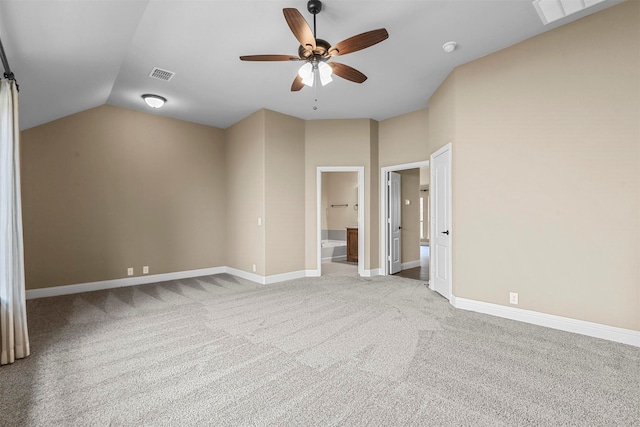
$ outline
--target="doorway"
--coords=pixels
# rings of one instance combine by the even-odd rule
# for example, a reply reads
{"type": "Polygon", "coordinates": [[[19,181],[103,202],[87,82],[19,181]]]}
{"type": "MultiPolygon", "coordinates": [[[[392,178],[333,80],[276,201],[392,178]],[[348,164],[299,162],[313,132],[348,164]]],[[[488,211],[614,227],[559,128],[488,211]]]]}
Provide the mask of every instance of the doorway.
{"type": "MultiPolygon", "coordinates": [[[[399,254],[394,254],[393,242],[394,232],[393,228],[402,228],[405,238],[409,232],[413,242],[415,239],[415,245],[409,244],[411,254],[407,253],[408,257],[412,259],[401,264],[401,270],[413,269],[421,266],[423,262],[428,263],[428,245],[425,249],[420,244],[421,235],[420,228],[422,224],[419,220],[420,180],[420,170],[429,167],[429,160],[411,163],[385,167],[381,168],[380,181],[381,192],[380,205],[380,275],[387,275],[392,274],[393,268],[397,269],[397,258],[396,265],[392,266],[393,258],[399,254]],[[391,202],[392,192],[390,187],[391,177],[397,174],[411,176],[413,180],[410,193],[402,192],[402,186],[400,186],[400,210],[393,208],[399,201],[391,202]],[[415,221],[412,220],[410,224],[403,225],[401,219],[393,217],[411,210],[415,217],[415,221]],[[427,258],[423,261],[423,254],[426,250],[427,258]]],[[[429,274],[426,268],[424,273],[429,274]]],[[[403,246],[407,249],[407,243],[403,246]]]]}
{"type": "Polygon", "coordinates": [[[323,276],[323,257],[325,262],[325,272],[339,274],[354,271],[360,276],[364,275],[364,261],[366,256],[364,244],[364,210],[364,167],[317,167],[317,276],[323,276]],[[331,195],[326,191],[332,182],[353,182],[347,177],[355,175],[357,184],[355,189],[350,184],[331,195]],[[352,263],[351,270],[347,259],[347,255],[351,261],[357,258],[357,269],[354,269],[356,263],[352,263]],[[334,257],[336,262],[326,263],[328,257],[334,257]],[[326,249],[330,245],[336,245],[332,248],[326,249]],[[347,246],[351,242],[351,247],[347,246]]]}

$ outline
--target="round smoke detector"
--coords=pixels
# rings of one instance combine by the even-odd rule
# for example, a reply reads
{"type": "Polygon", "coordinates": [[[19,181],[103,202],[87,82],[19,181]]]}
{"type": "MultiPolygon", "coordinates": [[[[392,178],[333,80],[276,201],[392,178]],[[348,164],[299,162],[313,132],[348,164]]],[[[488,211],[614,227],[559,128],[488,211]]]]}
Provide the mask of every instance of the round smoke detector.
{"type": "Polygon", "coordinates": [[[451,41],[446,43],[442,46],[443,50],[447,53],[450,53],[454,51],[456,49],[457,43],[453,41],[451,41]]]}

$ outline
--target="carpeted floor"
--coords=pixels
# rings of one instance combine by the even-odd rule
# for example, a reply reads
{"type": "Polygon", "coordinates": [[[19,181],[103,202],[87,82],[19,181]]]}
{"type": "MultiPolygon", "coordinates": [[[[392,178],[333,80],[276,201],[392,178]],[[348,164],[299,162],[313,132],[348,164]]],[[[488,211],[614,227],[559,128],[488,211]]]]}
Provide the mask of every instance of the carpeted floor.
{"type": "Polygon", "coordinates": [[[454,309],[422,282],[395,277],[366,278],[338,276],[302,279],[264,287],[226,274],[191,279],[28,301],[32,356],[0,369],[0,426],[166,426],[189,425],[241,426],[360,426],[459,425],[521,426],[526,425],[625,426],[640,425],[640,349],[629,346],[454,309]]]}

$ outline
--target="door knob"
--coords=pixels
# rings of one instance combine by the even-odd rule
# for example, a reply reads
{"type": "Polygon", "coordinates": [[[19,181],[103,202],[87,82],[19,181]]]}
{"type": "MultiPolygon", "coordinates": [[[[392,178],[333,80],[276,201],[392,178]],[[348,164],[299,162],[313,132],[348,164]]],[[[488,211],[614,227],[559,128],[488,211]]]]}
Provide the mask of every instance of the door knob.
{"type": "Polygon", "coordinates": [[[440,233],[444,234],[449,235],[449,230],[447,230],[445,231],[440,233]]]}

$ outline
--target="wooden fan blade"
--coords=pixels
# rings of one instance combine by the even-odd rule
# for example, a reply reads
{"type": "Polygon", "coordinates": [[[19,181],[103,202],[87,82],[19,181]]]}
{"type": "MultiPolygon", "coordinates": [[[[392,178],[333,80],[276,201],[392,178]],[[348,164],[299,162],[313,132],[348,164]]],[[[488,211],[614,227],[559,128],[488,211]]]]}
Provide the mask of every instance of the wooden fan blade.
{"type": "Polygon", "coordinates": [[[367,76],[362,73],[354,68],[344,64],[333,62],[329,62],[328,65],[330,65],[334,74],[340,77],[353,82],[358,83],[362,83],[367,80],[367,76]]]}
{"type": "Polygon", "coordinates": [[[345,39],[329,49],[329,54],[332,56],[344,55],[350,53],[361,50],[386,40],[390,36],[385,28],[370,31],[345,39]]]}
{"type": "Polygon", "coordinates": [[[283,13],[286,21],[294,35],[301,45],[308,50],[314,50],[316,46],[315,38],[311,29],[306,21],[297,9],[293,8],[284,8],[283,13]]]}
{"type": "Polygon", "coordinates": [[[291,87],[291,91],[297,91],[301,90],[304,86],[302,79],[299,75],[296,75],[296,77],[293,82],[291,87]]]}
{"type": "Polygon", "coordinates": [[[250,55],[240,56],[240,60],[247,61],[299,61],[300,59],[299,57],[287,55],[271,54],[267,54],[263,55],[250,55]]]}

